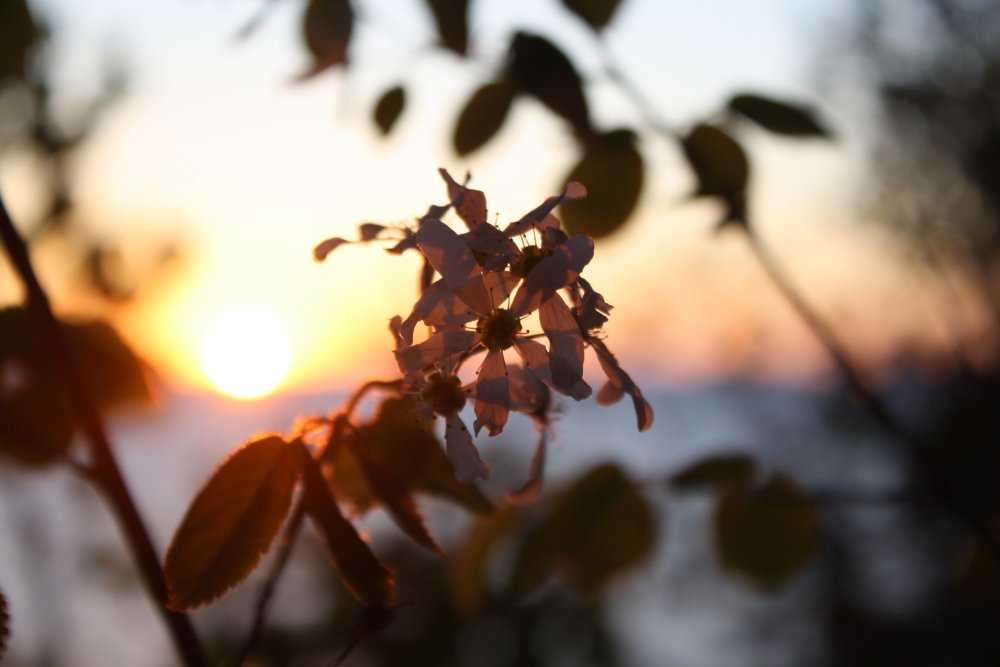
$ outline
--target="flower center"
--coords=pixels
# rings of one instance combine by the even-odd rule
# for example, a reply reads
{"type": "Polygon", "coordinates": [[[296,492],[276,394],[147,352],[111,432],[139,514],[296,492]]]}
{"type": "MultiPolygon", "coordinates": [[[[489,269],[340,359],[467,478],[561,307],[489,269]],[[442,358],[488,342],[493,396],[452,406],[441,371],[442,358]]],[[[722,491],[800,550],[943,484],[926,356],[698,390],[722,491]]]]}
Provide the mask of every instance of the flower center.
{"type": "Polygon", "coordinates": [[[497,309],[492,314],[482,317],[478,320],[476,329],[482,336],[482,342],[489,349],[506,349],[512,346],[522,327],[519,319],[508,311],[504,309],[497,309]]]}
{"type": "Polygon", "coordinates": [[[519,277],[524,277],[542,260],[552,254],[552,250],[546,250],[534,245],[524,246],[515,263],[511,265],[511,273],[519,277]]]}
{"type": "Polygon", "coordinates": [[[423,402],[438,415],[447,416],[455,414],[461,410],[466,400],[466,395],[461,387],[461,383],[458,377],[454,375],[445,376],[440,373],[433,373],[428,379],[427,386],[422,390],[420,395],[423,402]]]}

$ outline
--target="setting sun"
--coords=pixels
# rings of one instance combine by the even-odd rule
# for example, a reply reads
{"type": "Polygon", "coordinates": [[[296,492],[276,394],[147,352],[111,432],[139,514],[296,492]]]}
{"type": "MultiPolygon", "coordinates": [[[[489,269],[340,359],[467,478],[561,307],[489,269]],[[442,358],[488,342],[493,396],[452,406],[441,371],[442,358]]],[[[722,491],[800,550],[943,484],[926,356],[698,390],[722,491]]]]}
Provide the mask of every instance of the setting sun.
{"type": "Polygon", "coordinates": [[[230,396],[243,399],[257,398],[272,392],[284,378],[290,368],[292,356],[291,338],[285,322],[273,311],[257,307],[244,307],[227,310],[218,314],[208,326],[201,344],[202,360],[205,371],[218,390],[230,396]]]}

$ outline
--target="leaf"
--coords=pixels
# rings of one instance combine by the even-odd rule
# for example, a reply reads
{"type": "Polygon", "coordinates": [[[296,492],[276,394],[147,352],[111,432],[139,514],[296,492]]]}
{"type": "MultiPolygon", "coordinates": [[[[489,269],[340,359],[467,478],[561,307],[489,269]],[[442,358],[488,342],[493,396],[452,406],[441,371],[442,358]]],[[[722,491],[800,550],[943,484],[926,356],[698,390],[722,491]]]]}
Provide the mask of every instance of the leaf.
{"type": "Polygon", "coordinates": [[[819,519],[815,509],[795,482],[784,474],[775,474],[767,483],[757,489],[744,485],[732,489],[722,498],[716,510],[714,524],[720,559],[725,567],[764,588],[777,588],[803,570],[818,551],[820,539],[819,519]]]}
{"type": "Polygon", "coordinates": [[[518,90],[536,98],[552,111],[570,123],[578,135],[585,136],[592,133],[588,105],[583,89],[583,81],[570,60],[560,49],[543,37],[518,31],[512,39],[507,70],[509,78],[518,90]]]}
{"type": "Polygon", "coordinates": [[[563,5],[586,22],[594,31],[599,31],[606,27],[611,20],[620,3],[620,0],[562,0],[563,5]]]}
{"type": "Polygon", "coordinates": [[[613,464],[603,464],[593,469],[560,494],[552,509],[529,535],[522,546],[512,577],[512,592],[519,597],[530,593],[554,571],[586,593],[595,594],[617,575],[638,563],[651,552],[654,542],[655,527],[652,512],[648,504],[619,467],[613,464]]]}
{"type": "Polygon", "coordinates": [[[697,180],[694,196],[718,196],[726,203],[726,212],[720,226],[730,223],[746,224],[746,191],[750,174],[749,162],[743,147],[734,139],[722,130],[712,125],[699,124],[682,140],[682,148],[697,180]]]}
{"type": "Polygon", "coordinates": [[[189,610],[211,602],[232,588],[247,576],[270,546],[290,507],[291,494],[299,473],[300,463],[297,449],[274,435],[250,441],[228,457],[215,472],[194,500],[175,535],[165,560],[165,573],[170,594],[170,607],[176,610],[189,610]]]}
{"type": "Polygon", "coordinates": [[[27,70],[32,49],[38,42],[41,35],[39,29],[32,17],[27,0],[3,0],[0,4],[0,82],[8,78],[24,78],[27,70]]]}
{"type": "Polygon", "coordinates": [[[594,238],[606,237],[617,231],[631,216],[638,202],[644,179],[644,165],[642,157],[635,145],[635,134],[628,129],[618,129],[592,138],[585,143],[583,156],[571,170],[565,181],[578,181],[586,187],[587,193],[586,199],[565,202],[561,207],[563,224],[569,234],[587,234],[594,238]]]}
{"type": "Polygon", "coordinates": [[[329,68],[347,64],[347,54],[354,23],[354,13],[349,0],[310,0],[305,12],[303,27],[305,43],[314,58],[312,66],[301,78],[309,78],[318,74],[329,68]]]}
{"type": "Polygon", "coordinates": [[[756,474],[757,469],[755,461],[747,455],[739,453],[712,456],[701,460],[693,464],[671,477],[669,481],[670,485],[678,489],[686,489],[694,487],[709,485],[731,485],[749,481],[756,474]]]}
{"type": "Polygon", "coordinates": [[[380,563],[367,544],[341,513],[317,462],[301,442],[296,441],[305,487],[304,500],[306,511],[317,526],[329,550],[343,583],[353,596],[366,606],[380,608],[389,608],[393,606],[395,595],[395,583],[393,574],[380,563]]]}
{"type": "Polygon", "coordinates": [[[774,99],[754,94],[738,94],[729,99],[728,108],[771,132],[792,137],[818,137],[832,139],[832,134],[820,121],[813,110],[803,105],[774,99]]]}
{"type": "Polygon", "coordinates": [[[448,584],[457,608],[466,615],[473,615],[485,607],[489,595],[487,577],[487,571],[491,556],[501,542],[511,534],[528,515],[528,510],[523,507],[508,506],[468,531],[462,543],[448,562],[448,584]]]}
{"type": "Polygon", "coordinates": [[[115,330],[106,323],[94,321],[63,325],[67,340],[91,397],[95,399],[99,408],[106,410],[110,408],[128,404],[149,405],[154,401],[147,377],[147,368],[115,330]]]}
{"type": "Polygon", "coordinates": [[[468,12],[469,0],[427,0],[427,4],[433,16],[442,44],[448,49],[461,56],[467,54],[468,44],[468,12]]]}
{"type": "Polygon", "coordinates": [[[9,623],[10,619],[8,609],[7,601],[1,590],[0,593],[0,659],[1,661],[6,650],[7,643],[10,632],[9,623]]]}
{"type": "Polygon", "coordinates": [[[401,86],[397,85],[385,91],[378,101],[373,113],[373,119],[383,136],[387,136],[390,132],[404,109],[406,98],[405,89],[401,86]]]}
{"type": "Polygon", "coordinates": [[[509,81],[499,81],[485,84],[476,90],[463,108],[456,123],[452,139],[453,148],[458,156],[463,157],[479,149],[492,139],[502,127],[508,115],[517,90],[509,81]]]}
{"type": "Polygon", "coordinates": [[[41,467],[59,462],[69,446],[75,429],[75,424],[69,409],[63,400],[63,392],[58,388],[47,384],[33,385],[22,391],[0,398],[0,455],[8,456],[20,464],[35,467],[41,467]]]}

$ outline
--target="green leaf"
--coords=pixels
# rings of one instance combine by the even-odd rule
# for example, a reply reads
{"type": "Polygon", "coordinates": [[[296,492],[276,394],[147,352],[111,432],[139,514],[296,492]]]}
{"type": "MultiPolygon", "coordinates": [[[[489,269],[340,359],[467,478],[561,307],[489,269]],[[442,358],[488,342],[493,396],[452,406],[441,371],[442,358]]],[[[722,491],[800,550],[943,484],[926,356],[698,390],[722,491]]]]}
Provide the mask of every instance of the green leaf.
{"type": "Polygon", "coordinates": [[[583,81],[570,60],[560,49],[543,37],[518,31],[512,39],[507,70],[509,78],[518,90],[536,98],[552,111],[570,123],[578,135],[585,136],[592,132],[587,101],[583,89],[583,81]]]}
{"type": "Polygon", "coordinates": [[[466,54],[468,47],[468,12],[469,0],[427,0],[428,7],[432,13],[442,44],[448,49],[461,56],[466,54]]]}
{"type": "Polygon", "coordinates": [[[7,642],[10,635],[8,605],[4,594],[0,590],[0,659],[1,661],[6,650],[7,642]]]}
{"type": "Polygon", "coordinates": [[[694,196],[716,196],[721,198],[726,205],[726,214],[719,226],[728,223],[746,223],[746,193],[750,174],[749,161],[743,147],[734,139],[718,127],[707,124],[698,124],[682,141],[682,148],[698,182],[694,196]]]}
{"type": "Polygon", "coordinates": [[[508,115],[516,93],[515,87],[505,80],[484,84],[474,93],[463,108],[456,123],[452,141],[455,152],[460,156],[465,156],[479,149],[494,137],[504,123],[508,115]]]}
{"type": "Polygon", "coordinates": [[[720,559],[726,568],[765,588],[777,588],[792,578],[808,565],[818,550],[820,541],[820,525],[816,510],[795,482],[785,475],[776,474],[765,484],[757,489],[744,486],[734,487],[721,499],[715,514],[715,530],[720,559]]]}
{"type": "Polygon", "coordinates": [[[644,165],[642,157],[635,146],[635,134],[629,130],[619,129],[600,135],[596,135],[586,142],[583,156],[563,181],[578,181],[586,187],[588,196],[584,199],[565,202],[561,208],[561,219],[569,234],[587,234],[594,238],[606,237],[617,231],[631,216],[638,202],[644,179],[644,165]]]}
{"type": "Polygon", "coordinates": [[[349,0],[310,0],[304,15],[303,32],[306,45],[314,59],[312,66],[302,77],[306,78],[314,76],[329,68],[347,64],[349,47],[354,25],[354,13],[349,0]]]}
{"type": "Polygon", "coordinates": [[[729,109],[741,115],[769,131],[791,137],[818,137],[832,139],[832,134],[820,121],[813,110],[803,105],[774,99],[754,94],[740,94],[732,97],[728,104],[729,109]]]}
{"type": "Polygon", "coordinates": [[[564,6],[585,21],[594,31],[601,31],[611,20],[620,3],[620,0],[562,0],[564,6]]]}
{"type": "Polygon", "coordinates": [[[671,486],[680,489],[709,485],[731,485],[749,481],[755,474],[757,470],[755,460],[744,454],[735,453],[726,455],[718,455],[703,459],[691,465],[673,476],[669,482],[671,486]]]}
{"type": "Polygon", "coordinates": [[[0,4],[0,82],[8,78],[24,78],[32,49],[37,43],[41,35],[38,27],[33,19],[26,0],[3,0],[0,4]]]}
{"type": "Polygon", "coordinates": [[[405,89],[401,86],[397,85],[385,91],[378,101],[373,113],[373,119],[383,136],[385,136],[389,134],[404,109],[406,98],[405,89]]]}
{"type": "Polygon", "coordinates": [[[529,594],[554,571],[586,593],[595,594],[615,576],[638,563],[650,553],[654,542],[655,528],[652,512],[648,504],[619,467],[613,464],[604,464],[591,470],[558,497],[554,506],[524,541],[512,578],[512,591],[517,597],[529,594]]]}
{"type": "Polygon", "coordinates": [[[305,487],[304,501],[306,510],[317,526],[329,550],[342,581],[355,598],[368,607],[389,608],[393,605],[395,594],[394,576],[377,559],[366,542],[361,538],[353,526],[342,515],[318,463],[301,442],[297,440],[305,487]]]}
{"type": "Polygon", "coordinates": [[[165,573],[170,594],[170,607],[179,610],[193,609],[212,601],[231,589],[250,573],[270,546],[289,510],[292,491],[300,471],[299,451],[277,436],[266,436],[249,442],[230,455],[218,468],[194,500],[175,535],[165,560],[165,573]]]}

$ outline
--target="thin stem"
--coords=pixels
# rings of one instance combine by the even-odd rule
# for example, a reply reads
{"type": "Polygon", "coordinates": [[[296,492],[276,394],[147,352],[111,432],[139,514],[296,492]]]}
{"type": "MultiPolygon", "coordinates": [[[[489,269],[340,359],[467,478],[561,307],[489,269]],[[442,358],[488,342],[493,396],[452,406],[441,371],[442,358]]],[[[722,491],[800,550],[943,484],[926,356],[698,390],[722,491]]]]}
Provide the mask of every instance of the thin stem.
{"type": "Polygon", "coordinates": [[[79,425],[86,437],[92,458],[90,474],[86,477],[105,495],[120,525],[146,588],[167,626],[179,655],[187,667],[200,667],[206,664],[201,644],[187,615],[166,608],[168,593],[161,563],[144,522],[135,504],[116,460],[101,416],[87,390],[78,367],[32,265],[26,243],[14,225],[0,196],[0,234],[4,247],[25,290],[26,307],[37,325],[55,366],[62,372],[63,386],[79,425]]]}

